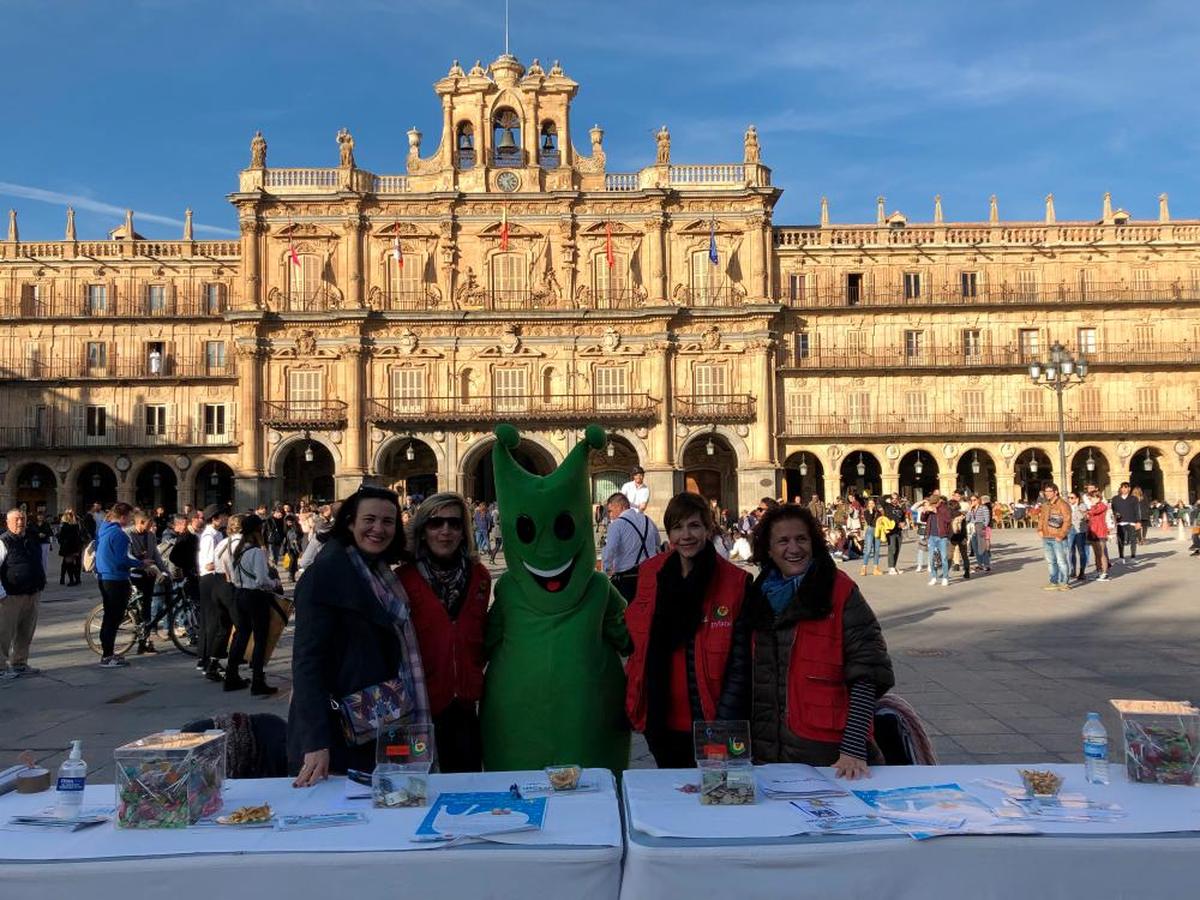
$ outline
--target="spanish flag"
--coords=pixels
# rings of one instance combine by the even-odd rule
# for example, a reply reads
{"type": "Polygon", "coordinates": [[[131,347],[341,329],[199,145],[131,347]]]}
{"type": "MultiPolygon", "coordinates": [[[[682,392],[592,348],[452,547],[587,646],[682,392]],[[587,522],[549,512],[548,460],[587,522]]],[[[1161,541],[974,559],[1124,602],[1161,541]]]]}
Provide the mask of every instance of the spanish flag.
{"type": "Polygon", "coordinates": [[[502,210],[502,222],[500,234],[500,248],[502,252],[508,250],[509,236],[509,229],[507,217],[507,212],[506,208],[502,210]]]}

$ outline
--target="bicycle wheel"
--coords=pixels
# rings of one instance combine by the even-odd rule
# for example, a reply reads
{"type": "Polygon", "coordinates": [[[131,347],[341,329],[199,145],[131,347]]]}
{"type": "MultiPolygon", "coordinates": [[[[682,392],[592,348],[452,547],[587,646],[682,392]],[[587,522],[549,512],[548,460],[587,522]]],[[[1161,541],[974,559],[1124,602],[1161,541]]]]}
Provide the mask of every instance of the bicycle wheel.
{"type": "Polygon", "coordinates": [[[175,604],[168,617],[168,629],[170,640],[177,649],[186,654],[193,656],[198,655],[198,643],[199,631],[197,618],[194,606],[190,600],[185,598],[175,604]]]}
{"type": "MultiPolygon", "coordinates": [[[[114,654],[123,655],[129,651],[136,643],[138,630],[138,623],[132,610],[127,609],[114,638],[114,654]]],[[[98,655],[102,655],[102,649],[100,639],[100,632],[103,616],[103,603],[96,605],[91,611],[85,621],[85,638],[90,649],[98,655]]]]}

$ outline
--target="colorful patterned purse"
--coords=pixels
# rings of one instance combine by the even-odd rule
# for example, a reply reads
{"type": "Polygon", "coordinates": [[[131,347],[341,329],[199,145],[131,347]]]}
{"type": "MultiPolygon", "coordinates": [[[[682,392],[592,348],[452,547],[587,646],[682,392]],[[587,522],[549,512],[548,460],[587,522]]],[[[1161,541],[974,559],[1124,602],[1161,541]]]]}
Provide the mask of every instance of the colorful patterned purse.
{"type": "Polygon", "coordinates": [[[378,730],[398,723],[410,716],[415,707],[407,685],[402,679],[396,678],[361,689],[338,700],[331,698],[331,706],[339,715],[344,736],[348,744],[356,746],[375,740],[378,730]]]}

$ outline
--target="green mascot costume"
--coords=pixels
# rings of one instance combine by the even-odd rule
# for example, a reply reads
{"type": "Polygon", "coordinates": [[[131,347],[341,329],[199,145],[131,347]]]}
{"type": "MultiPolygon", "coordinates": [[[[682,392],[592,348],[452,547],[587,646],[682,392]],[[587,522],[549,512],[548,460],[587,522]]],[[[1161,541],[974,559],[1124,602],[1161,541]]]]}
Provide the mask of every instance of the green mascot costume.
{"type": "Polygon", "coordinates": [[[599,425],[588,426],[585,437],[554,472],[544,477],[531,474],[511,456],[520,439],[515,426],[498,425],[492,459],[507,570],[497,582],[487,628],[488,662],[481,711],[485,769],[492,771],[529,770],[568,762],[620,772],[629,766],[629,732],[624,711],[625,679],[620,657],[632,649],[624,621],[625,601],[597,569],[588,470],[588,451],[605,447],[606,435],[599,425]]]}

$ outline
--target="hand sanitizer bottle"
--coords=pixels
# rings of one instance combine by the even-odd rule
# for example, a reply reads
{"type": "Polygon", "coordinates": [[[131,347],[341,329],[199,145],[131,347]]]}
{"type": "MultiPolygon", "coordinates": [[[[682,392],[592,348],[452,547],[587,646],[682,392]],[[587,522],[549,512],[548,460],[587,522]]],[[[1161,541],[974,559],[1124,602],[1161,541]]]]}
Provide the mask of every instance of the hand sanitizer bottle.
{"type": "Polygon", "coordinates": [[[74,818],[79,816],[82,808],[84,789],[86,784],[87,766],[81,755],[82,740],[73,740],[71,753],[59,768],[56,786],[57,815],[62,818],[74,818]]]}

